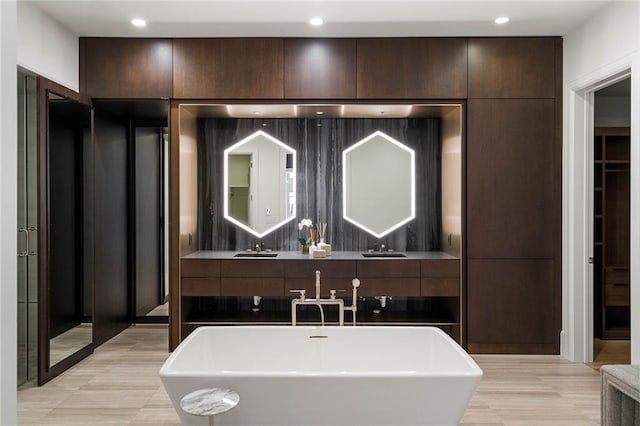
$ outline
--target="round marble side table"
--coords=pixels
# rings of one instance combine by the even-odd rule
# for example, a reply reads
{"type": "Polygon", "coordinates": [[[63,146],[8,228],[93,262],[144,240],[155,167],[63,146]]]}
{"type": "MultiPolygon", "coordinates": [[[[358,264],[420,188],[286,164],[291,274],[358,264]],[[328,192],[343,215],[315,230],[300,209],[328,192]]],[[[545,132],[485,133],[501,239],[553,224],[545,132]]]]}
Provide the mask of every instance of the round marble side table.
{"type": "Polygon", "coordinates": [[[229,389],[213,388],[207,388],[194,391],[183,397],[180,403],[182,410],[189,414],[199,416],[209,416],[209,426],[214,426],[214,416],[228,411],[234,408],[239,403],[239,395],[234,391],[229,389]]]}

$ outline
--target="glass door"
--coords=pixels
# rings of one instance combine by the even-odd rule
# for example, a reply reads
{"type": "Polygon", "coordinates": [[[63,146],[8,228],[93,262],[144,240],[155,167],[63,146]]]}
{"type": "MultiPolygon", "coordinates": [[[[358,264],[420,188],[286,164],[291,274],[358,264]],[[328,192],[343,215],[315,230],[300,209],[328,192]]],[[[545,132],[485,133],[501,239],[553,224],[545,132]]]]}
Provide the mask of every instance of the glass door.
{"type": "Polygon", "coordinates": [[[19,72],[18,77],[18,210],[18,251],[17,255],[18,269],[18,369],[18,385],[37,380],[37,311],[38,297],[37,288],[38,282],[37,189],[37,86],[35,78],[19,72]]]}

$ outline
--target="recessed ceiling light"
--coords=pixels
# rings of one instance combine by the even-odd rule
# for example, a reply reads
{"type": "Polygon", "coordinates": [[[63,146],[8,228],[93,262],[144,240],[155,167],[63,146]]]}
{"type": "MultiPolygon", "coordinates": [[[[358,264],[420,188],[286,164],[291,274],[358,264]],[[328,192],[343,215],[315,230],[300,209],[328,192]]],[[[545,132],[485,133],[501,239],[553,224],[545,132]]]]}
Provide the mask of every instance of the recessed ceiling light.
{"type": "Polygon", "coordinates": [[[504,24],[510,21],[509,17],[503,16],[495,19],[494,22],[497,24],[504,24]]]}
{"type": "Polygon", "coordinates": [[[316,114],[318,115],[322,115],[325,113],[322,111],[317,111],[316,114]]]}
{"type": "Polygon", "coordinates": [[[319,17],[314,17],[309,20],[309,24],[315,26],[319,26],[323,24],[323,19],[319,17]]]}
{"type": "Polygon", "coordinates": [[[254,111],[254,114],[257,115],[261,115],[261,111],[254,111]]]}
{"type": "Polygon", "coordinates": [[[137,18],[136,18],[131,21],[131,24],[137,27],[144,27],[147,25],[145,20],[137,18]]]}

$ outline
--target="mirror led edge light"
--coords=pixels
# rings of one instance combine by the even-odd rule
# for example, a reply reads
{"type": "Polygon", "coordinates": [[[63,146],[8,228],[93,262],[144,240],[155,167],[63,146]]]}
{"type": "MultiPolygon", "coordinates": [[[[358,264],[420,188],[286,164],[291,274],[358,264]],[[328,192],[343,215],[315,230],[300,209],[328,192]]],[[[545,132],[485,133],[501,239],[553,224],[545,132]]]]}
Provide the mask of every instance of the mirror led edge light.
{"type": "Polygon", "coordinates": [[[292,148],[281,141],[275,138],[262,130],[258,130],[227,148],[224,150],[223,159],[223,191],[224,203],[223,210],[224,218],[244,230],[259,238],[263,237],[296,218],[297,212],[296,203],[297,205],[297,197],[293,205],[293,211],[291,216],[286,218],[282,221],[269,228],[261,233],[251,228],[245,224],[235,219],[228,214],[228,163],[229,153],[233,150],[249,142],[258,136],[262,136],[268,139],[292,154],[293,158],[292,162],[292,166],[294,176],[292,189],[293,193],[297,195],[296,175],[297,168],[296,165],[296,151],[292,148]]]}

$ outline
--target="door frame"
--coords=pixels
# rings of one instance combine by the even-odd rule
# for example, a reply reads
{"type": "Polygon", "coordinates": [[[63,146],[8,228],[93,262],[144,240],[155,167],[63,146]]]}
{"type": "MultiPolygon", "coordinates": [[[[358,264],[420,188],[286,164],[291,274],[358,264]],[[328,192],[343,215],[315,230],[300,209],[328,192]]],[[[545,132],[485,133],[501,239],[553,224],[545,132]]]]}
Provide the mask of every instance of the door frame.
{"type": "MultiPolygon", "coordinates": [[[[631,164],[639,164],[640,143],[636,129],[640,128],[640,118],[637,113],[640,108],[637,97],[640,66],[634,62],[634,55],[630,55],[580,79],[565,84],[565,118],[563,152],[563,202],[562,225],[563,240],[562,247],[563,259],[562,264],[563,322],[561,337],[561,355],[573,362],[591,362],[593,358],[593,319],[594,315],[593,296],[593,267],[587,261],[593,254],[593,148],[594,126],[594,92],[628,77],[632,77],[631,134],[631,164]]],[[[633,194],[639,192],[634,186],[640,181],[640,169],[631,166],[631,218],[630,231],[632,260],[640,251],[640,243],[634,241],[634,236],[640,233],[640,222],[632,219],[640,208],[640,196],[633,194]]],[[[634,345],[640,341],[640,330],[633,327],[634,322],[640,324],[640,313],[631,309],[631,332],[632,362],[640,362],[640,351],[634,349],[634,345]]],[[[640,298],[640,277],[638,269],[631,266],[631,305],[636,306],[635,299],[640,298]]]]}

